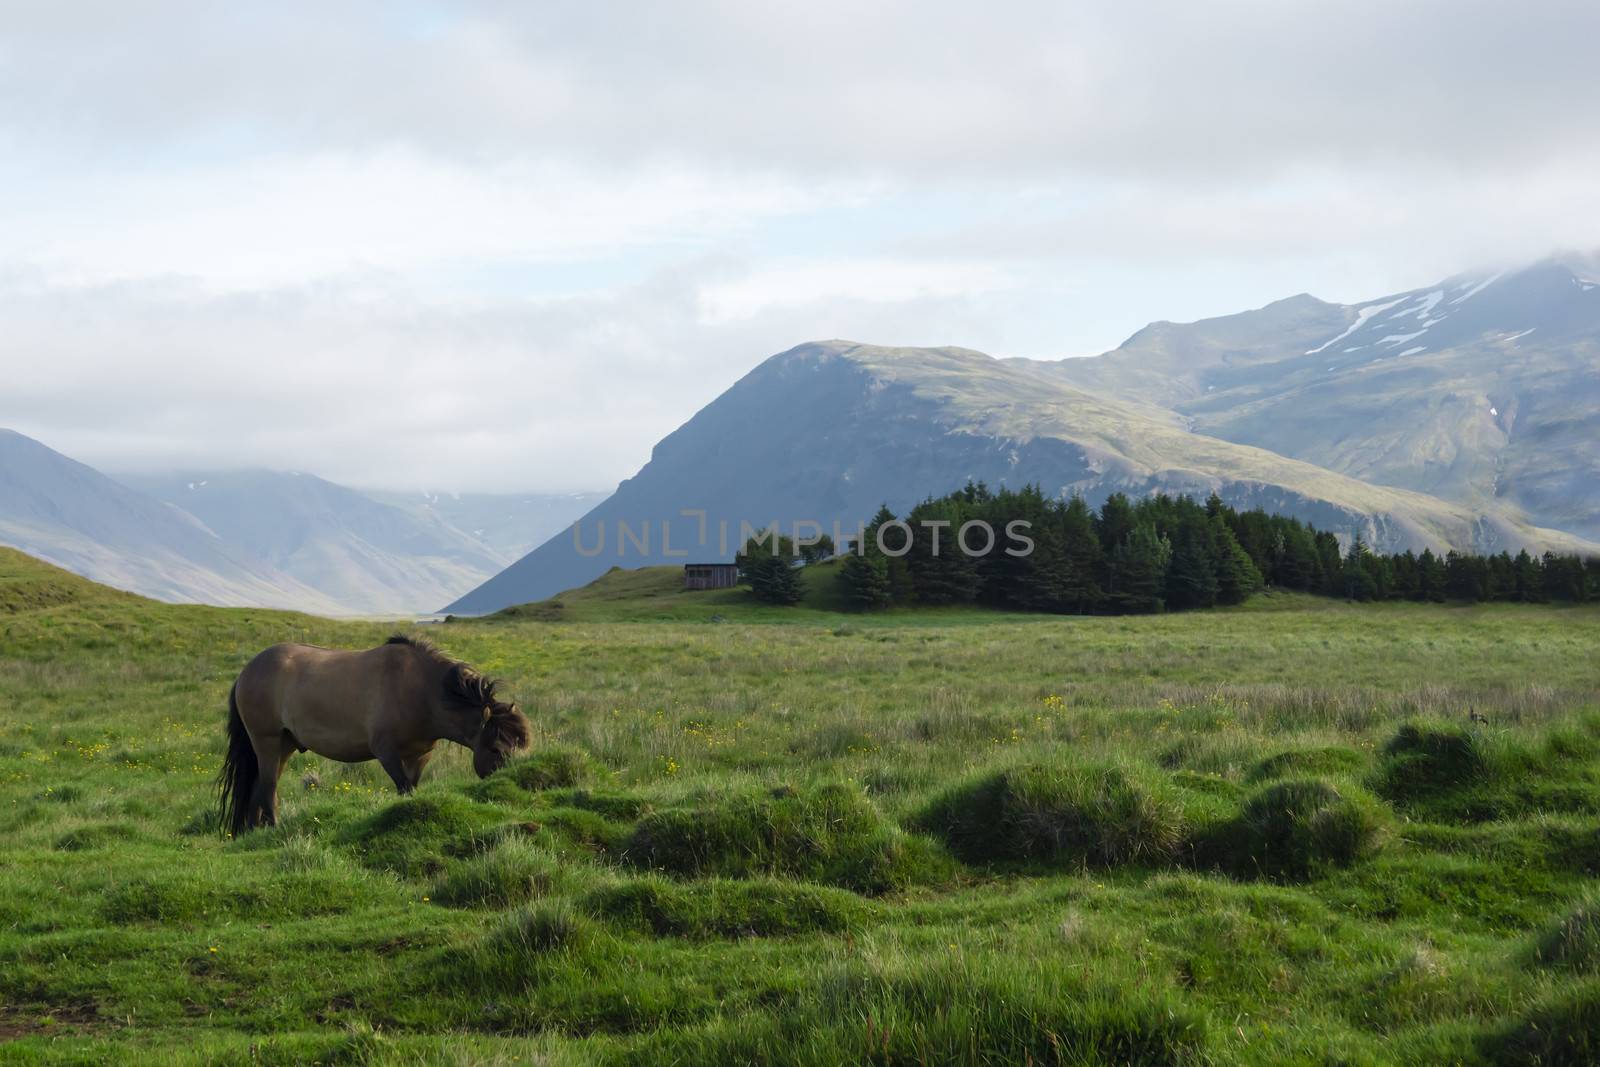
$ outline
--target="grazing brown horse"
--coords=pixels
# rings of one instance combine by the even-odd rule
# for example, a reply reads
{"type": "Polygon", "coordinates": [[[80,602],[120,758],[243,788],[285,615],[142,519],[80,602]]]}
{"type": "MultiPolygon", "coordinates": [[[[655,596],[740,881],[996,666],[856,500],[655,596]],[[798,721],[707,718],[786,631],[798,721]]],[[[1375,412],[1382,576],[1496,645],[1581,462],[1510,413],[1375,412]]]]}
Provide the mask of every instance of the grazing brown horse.
{"type": "Polygon", "coordinates": [[[419,639],[396,635],[380,647],[361,651],[328,649],[300,644],[278,644],[257,655],[238,676],[229,697],[228,753],[218,782],[223,825],[236,835],[256,826],[276,824],[277,783],[291,755],[309,750],[327,758],[348,763],[377,759],[403,795],[414,790],[438,740],[451,740],[473,750],[473,767],[481,778],[490,775],[530,741],[530,723],[515,705],[496,698],[496,683],[419,639]]]}

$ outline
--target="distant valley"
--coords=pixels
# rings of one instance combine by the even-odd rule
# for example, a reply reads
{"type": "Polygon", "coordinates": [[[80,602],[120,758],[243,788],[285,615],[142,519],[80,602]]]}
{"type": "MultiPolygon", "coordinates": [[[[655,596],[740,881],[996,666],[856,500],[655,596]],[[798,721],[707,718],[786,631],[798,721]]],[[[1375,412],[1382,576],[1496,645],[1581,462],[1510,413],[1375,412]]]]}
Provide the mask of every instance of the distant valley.
{"type": "Polygon", "coordinates": [[[329,615],[417,614],[429,612],[489,577],[589,508],[602,494],[516,495],[361,492],[305,473],[258,470],[106,475],[13,431],[0,431],[0,541],[106,584],[165,600],[294,608],[329,615]]]}

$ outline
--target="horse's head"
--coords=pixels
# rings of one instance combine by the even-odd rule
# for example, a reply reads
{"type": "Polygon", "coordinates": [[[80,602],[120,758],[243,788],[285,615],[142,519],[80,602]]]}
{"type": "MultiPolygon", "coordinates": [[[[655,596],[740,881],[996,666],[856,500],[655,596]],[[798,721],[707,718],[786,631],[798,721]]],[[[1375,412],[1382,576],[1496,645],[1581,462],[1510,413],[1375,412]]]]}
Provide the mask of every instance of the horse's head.
{"type": "Polygon", "coordinates": [[[531,725],[516,704],[497,701],[483,708],[483,721],[473,748],[473,767],[480,778],[487,777],[506,763],[513,754],[527,747],[531,739],[531,725]]]}
{"type": "Polygon", "coordinates": [[[531,724],[515,704],[500,700],[496,694],[497,683],[461,663],[453,663],[443,676],[442,691],[446,708],[453,719],[444,735],[472,747],[474,771],[481,777],[487,777],[504,765],[513,754],[527,747],[531,739],[531,724]]]}

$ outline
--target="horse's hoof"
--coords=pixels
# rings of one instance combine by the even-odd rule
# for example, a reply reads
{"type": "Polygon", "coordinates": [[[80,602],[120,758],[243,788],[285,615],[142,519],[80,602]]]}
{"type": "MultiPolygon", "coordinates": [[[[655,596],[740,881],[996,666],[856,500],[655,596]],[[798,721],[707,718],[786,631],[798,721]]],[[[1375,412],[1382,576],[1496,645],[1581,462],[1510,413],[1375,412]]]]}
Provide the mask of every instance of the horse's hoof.
{"type": "Polygon", "coordinates": [[[302,786],[307,790],[314,790],[321,788],[321,781],[319,776],[314,772],[307,772],[301,779],[302,786]]]}

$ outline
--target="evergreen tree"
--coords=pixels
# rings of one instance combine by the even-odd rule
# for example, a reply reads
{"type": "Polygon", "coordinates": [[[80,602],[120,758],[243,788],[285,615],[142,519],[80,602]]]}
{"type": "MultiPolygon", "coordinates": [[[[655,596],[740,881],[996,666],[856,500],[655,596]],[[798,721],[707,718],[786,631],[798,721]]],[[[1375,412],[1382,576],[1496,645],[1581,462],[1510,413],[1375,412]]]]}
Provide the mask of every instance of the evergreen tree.
{"type": "Polygon", "coordinates": [[[1446,578],[1444,564],[1428,548],[1418,557],[1417,572],[1418,599],[1431,602],[1443,602],[1446,597],[1446,578]]]}
{"type": "Polygon", "coordinates": [[[1452,550],[1447,553],[1444,565],[1447,596],[1457,600],[1476,601],[1484,600],[1487,594],[1487,569],[1482,558],[1464,555],[1452,550]]]}
{"type": "Polygon", "coordinates": [[[1081,496],[1074,496],[1061,511],[1059,524],[1061,563],[1056,584],[1056,594],[1062,610],[1079,614],[1087,614],[1098,609],[1104,597],[1102,585],[1105,563],[1103,550],[1094,523],[1093,514],[1081,496]]]}
{"type": "Polygon", "coordinates": [[[988,523],[996,538],[993,550],[978,560],[983,600],[999,605],[1045,611],[1055,610],[1054,569],[1059,568],[1059,546],[1053,530],[1053,509],[1038,487],[1030,485],[1019,491],[1002,490],[975,516],[988,523]],[[1011,555],[1007,550],[1014,547],[1006,532],[1007,525],[1015,520],[1028,523],[1025,535],[1035,543],[1028,555],[1011,555]]]}
{"type": "Polygon", "coordinates": [[[798,603],[803,597],[803,586],[801,572],[790,559],[776,555],[766,555],[752,558],[746,568],[753,594],[759,600],[765,603],[788,606],[798,603]]]}
{"type": "Polygon", "coordinates": [[[1114,493],[1105,500],[1100,509],[1096,526],[1103,552],[1109,555],[1124,542],[1132,531],[1134,524],[1132,508],[1126,496],[1121,493],[1114,493]]]}
{"type": "Polygon", "coordinates": [[[765,603],[788,605],[797,604],[803,595],[802,578],[795,565],[802,557],[791,539],[780,535],[776,538],[750,539],[741,548],[736,557],[740,579],[749,584],[756,599],[765,603]]]}
{"type": "Polygon", "coordinates": [[[1536,602],[1544,600],[1543,577],[1540,564],[1524,548],[1513,561],[1513,598],[1520,602],[1536,602]]]}
{"type": "Polygon", "coordinates": [[[1237,540],[1226,522],[1215,522],[1214,527],[1214,540],[1217,547],[1217,603],[1238,605],[1263,587],[1264,579],[1250,555],[1237,540]]]}
{"type": "Polygon", "coordinates": [[[1359,602],[1372,601],[1377,595],[1379,589],[1368,564],[1370,553],[1362,540],[1358,535],[1352,542],[1350,548],[1344,558],[1342,569],[1345,585],[1345,595],[1351,599],[1359,602]]]}
{"type": "Polygon", "coordinates": [[[853,553],[846,556],[840,565],[839,584],[846,601],[854,608],[866,611],[884,609],[893,603],[893,594],[886,557],[874,550],[864,555],[853,553]]]}
{"type": "Polygon", "coordinates": [[[1176,529],[1170,562],[1167,570],[1165,600],[1167,606],[1176,610],[1214,606],[1217,598],[1218,584],[1211,530],[1202,515],[1186,517],[1176,529]]]}
{"type": "Polygon", "coordinates": [[[904,604],[912,600],[914,591],[909,567],[901,550],[904,546],[905,532],[896,526],[883,534],[881,549],[879,535],[883,526],[896,520],[894,513],[884,504],[880,508],[864,533],[864,547],[866,551],[883,555],[890,586],[892,603],[904,604]],[[883,552],[883,548],[888,548],[888,553],[883,552]]]}
{"type": "Polygon", "coordinates": [[[1284,526],[1278,533],[1276,560],[1271,566],[1271,579],[1273,583],[1288,589],[1303,591],[1311,589],[1317,577],[1318,563],[1315,539],[1297,521],[1284,526]]]}
{"type": "Polygon", "coordinates": [[[1343,573],[1343,556],[1336,537],[1331,533],[1317,530],[1314,534],[1314,541],[1318,563],[1316,580],[1313,586],[1313,591],[1329,596],[1347,596],[1343,573]]]}
{"type": "Polygon", "coordinates": [[[1502,551],[1486,560],[1487,580],[1485,598],[1492,601],[1508,601],[1513,599],[1516,584],[1513,561],[1507,552],[1502,551]]]}
{"type": "MultiPolygon", "coordinates": [[[[917,600],[937,604],[982,601],[1005,607],[1058,612],[1143,612],[1240,603],[1267,583],[1360,601],[1392,599],[1437,602],[1447,599],[1581,602],[1600,594],[1600,558],[1502,553],[1487,557],[1451,551],[1442,559],[1430,550],[1387,554],[1373,551],[1358,535],[1346,551],[1333,533],[1264,510],[1236,511],[1214,493],[1202,504],[1191,497],[1159,494],[1135,502],[1115,493],[1094,513],[1080,497],[1064,502],[1047,498],[1038,486],[991,491],[982,483],[970,483],[961,490],[922,502],[905,520],[912,534],[901,558],[879,551],[876,536],[895,516],[884,506],[867,529],[864,562],[841,562],[841,585],[849,602],[864,607],[917,600]],[[996,534],[986,553],[970,557],[961,546],[960,529],[978,519],[996,534]],[[1015,556],[1006,553],[1008,524],[1024,520],[1032,552],[1015,556]]],[[[761,595],[792,603],[799,575],[780,573],[763,557],[804,558],[786,537],[775,544],[751,544],[739,556],[741,573],[761,595]]],[[[901,532],[885,538],[893,549],[901,548],[901,532]]]]}
{"type": "Polygon", "coordinates": [[[951,498],[927,501],[913,509],[908,519],[914,533],[912,548],[906,559],[917,601],[933,605],[970,603],[976,600],[982,584],[976,561],[961,550],[957,535],[962,524],[972,513],[963,494],[956,494],[951,498]],[[946,524],[942,526],[923,526],[925,522],[946,524]]]}
{"type": "Polygon", "coordinates": [[[1420,600],[1420,579],[1418,559],[1412,551],[1408,550],[1400,555],[1389,557],[1392,580],[1388,596],[1393,599],[1420,600]]]}
{"type": "Polygon", "coordinates": [[[1588,593],[1584,563],[1578,556],[1557,556],[1547,552],[1543,558],[1543,581],[1545,598],[1552,600],[1579,603],[1586,601],[1588,593]]]}
{"type": "Polygon", "coordinates": [[[1172,555],[1171,545],[1158,534],[1151,523],[1140,523],[1131,530],[1111,554],[1108,570],[1110,578],[1107,601],[1114,609],[1132,613],[1158,612],[1163,610],[1165,574],[1172,555]]]}

